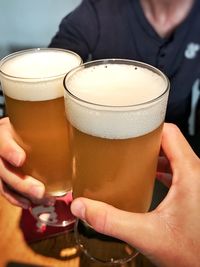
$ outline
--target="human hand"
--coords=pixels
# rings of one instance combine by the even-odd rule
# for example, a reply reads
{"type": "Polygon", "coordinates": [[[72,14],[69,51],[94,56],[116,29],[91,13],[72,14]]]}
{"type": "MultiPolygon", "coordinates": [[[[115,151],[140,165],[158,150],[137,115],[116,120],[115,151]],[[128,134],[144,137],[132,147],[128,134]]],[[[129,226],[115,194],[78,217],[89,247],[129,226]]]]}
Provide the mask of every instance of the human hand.
{"type": "Polygon", "coordinates": [[[23,208],[29,208],[31,202],[37,203],[43,198],[45,189],[43,184],[37,180],[30,176],[22,174],[19,169],[23,164],[25,160],[26,156],[24,150],[16,143],[14,138],[15,134],[8,118],[4,118],[0,120],[0,194],[4,196],[8,201],[14,205],[19,206],[23,208]]]}
{"type": "MultiPolygon", "coordinates": [[[[194,153],[177,127],[171,124],[164,124],[162,140],[162,148],[170,163],[170,168],[173,174],[171,186],[166,197],[155,210],[144,214],[127,212],[115,208],[102,202],[94,201],[84,198],[78,198],[73,201],[71,207],[72,213],[76,216],[86,221],[93,226],[96,231],[118,238],[130,244],[152,261],[156,266],[171,267],[195,267],[199,266],[200,256],[200,170],[200,160],[194,153]]],[[[163,173],[163,179],[165,180],[163,173]]]]}

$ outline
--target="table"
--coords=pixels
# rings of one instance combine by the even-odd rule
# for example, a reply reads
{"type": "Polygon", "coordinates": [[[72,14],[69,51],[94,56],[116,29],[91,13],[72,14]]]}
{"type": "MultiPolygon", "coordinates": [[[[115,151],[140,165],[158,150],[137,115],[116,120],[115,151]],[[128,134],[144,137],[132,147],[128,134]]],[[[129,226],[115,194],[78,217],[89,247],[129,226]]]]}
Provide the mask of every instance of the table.
{"type": "MultiPolygon", "coordinates": [[[[102,265],[90,261],[84,254],[77,250],[75,243],[74,237],[72,232],[32,243],[31,245],[26,242],[20,227],[21,209],[12,205],[1,196],[0,197],[0,235],[1,239],[0,244],[0,267],[101,267],[102,265]]],[[[141,255],[140,255],[131,262],[122,266],[125,267],[152,267],[154,266],[141,255]]],[[[102,266],[106,267],[106,265],[102,266]]]]}

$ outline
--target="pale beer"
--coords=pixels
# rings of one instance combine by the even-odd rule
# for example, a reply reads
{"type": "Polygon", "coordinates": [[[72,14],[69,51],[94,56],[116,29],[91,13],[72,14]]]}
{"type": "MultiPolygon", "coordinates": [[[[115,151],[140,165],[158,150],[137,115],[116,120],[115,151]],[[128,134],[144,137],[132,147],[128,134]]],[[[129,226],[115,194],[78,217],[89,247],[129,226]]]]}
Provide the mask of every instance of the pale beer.
{"type": "Polygon", "coordinates": [[[72,156],[70,151],[69,138],[69,128],[66,122],[63,95],[63,78],[67,72],[81,63],[80,57],[74,53],[66,50],[58,49],[32,49],[12,54],[1,61],[0,70],[0,75],[3,91],[5,96],[7,113],[16,133],[16,140],[26,153],[26,160],[22,167],[22,171],[26,174],[30,175],[44,183],[47,193],[57,196],[63,195],[67,192],[71,190],[72,167],[72,156]]]}
{"type": "Polygon", "coordinates": [[[154,68],[144,64],[126,60],[109,60],[107,61],[97,61],[93,63],[88,63],[70,72],[65,79],[65,98],[67,118],[70,124],[70,136],[72,145],[73,163],[73,194],[74,198],[82,196],[97,200],[103,201],[123,210],[135,212],[147,212],[150,206],[156,173],[157,162],[160,148],[161,135],[168,97],[168,80],[161,72],[154,68]]]}
{"type": "MultiPolygon", "coordinates": [[[[166,110],[169,88],[168,80],[160,71],[146,64],[128,60],[109,59],[90,62],[78,67],[67,74],[64,81],[65,89],[65,101],[66,113],[70,128],[69,134],[71,142],[73,163],[72,170],[72,176],[73,198],[84,197],[105,202],[123,210],[135,212],[147,212],[151,202],[161,139],[161,134],[166,110]]],[[[125,242],[97,233],[87,222],[78,220],[75,229],[75,238],[80,247],[87,256],[102,263],[122,264],[132,259],[138,252],[125,242]]]]}

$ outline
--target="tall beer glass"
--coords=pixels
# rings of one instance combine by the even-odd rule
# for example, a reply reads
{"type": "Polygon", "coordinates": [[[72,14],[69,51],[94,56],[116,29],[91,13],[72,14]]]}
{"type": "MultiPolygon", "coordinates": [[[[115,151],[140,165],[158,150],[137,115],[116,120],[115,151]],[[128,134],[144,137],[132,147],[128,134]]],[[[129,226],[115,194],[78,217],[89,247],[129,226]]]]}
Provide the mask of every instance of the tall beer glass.
{"type": "MultiPolygon", "coordinates": [[[[26,159],[21,169],[24,174],[30,175],[44,183],[46,188],[46,193],[51,196],[60,197],[65,195],[71,191],[71,156],[68,139],[69,131],[65,116],[63,92],[63,79],[67,72],[73,68],[81,64],[81,58],[76,54],[68,50],[46,48],[48,49],[34,49],[26,50],[11,54],[3,59],[0,63],[0,76],[2,87],[5,97],[7,113],[16,133],[16,140],[26,153],[26,159]]],[[[61,214],[57,213],[54,206],[37,206],[32,209],[34,215],[46,223],[58,226],[65,226],[72,223],[75,219],[69,214],[65,211],[61,214]]],[[[63,205],[67,207],[67,203],[63,204],[64,198],[62,202],[56,202],[57,206],[63,205]]]]}
{"type": "MultiPolygon", "coordinates": [[[[90,62],[82,65],[74,69],[67,74],[64,81],[65,88],[64,92],[66,113],[70,126],[70,138],[72,146],[73,162],[73,198],[84,197],[105,202],[125,211],[143,213],[148,211],[151,201],[161,140],[161,135],[167,104],[169,89],[169,82],[165,75],[155,68],[146,64],[129,60],[110,59],[90,62]]],[[[106,263],[123,263],[134,257],[138,253],[124,242],[97,233],[85,222],[78,221],[76,227],[76,239],[82,249],[90,258],[106,263]]]]}

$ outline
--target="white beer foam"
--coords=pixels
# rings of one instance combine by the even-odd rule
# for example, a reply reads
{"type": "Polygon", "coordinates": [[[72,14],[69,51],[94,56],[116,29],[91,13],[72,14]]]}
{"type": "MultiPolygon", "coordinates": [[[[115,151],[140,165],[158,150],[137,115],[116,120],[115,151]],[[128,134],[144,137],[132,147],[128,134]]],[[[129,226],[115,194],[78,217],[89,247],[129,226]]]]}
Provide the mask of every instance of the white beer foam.
{"type": "Polygon", "coordinates": [[[20,100],[33,101],[41,101],[53,99],[63,96],[63,81],[64,75],[68,72],[73,68],[81,64],[81,58],[77,55],[63,50],[43,49],[41,50],[33,50],[27,51],[23,54],[18,54],[17,53],[15,57],[11,57],[4,61],[2,63],[0,67],[2,73],[0,75],[3,90],[6,95],[12,98],[20,100]]]}
{"type": "Polygon", "coordinates": [[[166,78],[148,69],[131,65],[105,64],[87,68],[83,68],[74,75],[69,76],[66,80],[66,86],[70,93],[76,96],[76,99],[66,92],[65,93],[66,110],[68,118],[74,127],[85,133],[95,136],[112,139],[122,139],[140,136],[146,134],[160,126],[165,117],[168,95],[168,91],[164,94],[166,90],[168,83],[166,78]],[[86,102],[81,102],[78,97],[86,102]],[[93,105],[87,102],[96,103],[93,105]],[[155,101],[152,101],[156,98],[159,98],[155,101]]]}

